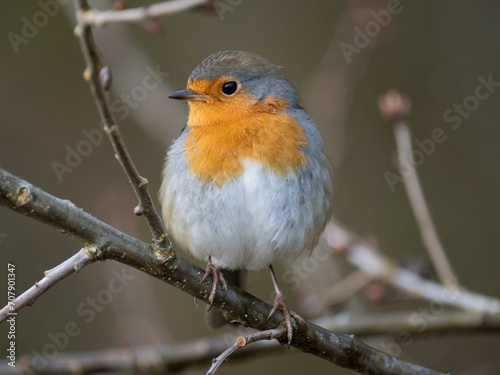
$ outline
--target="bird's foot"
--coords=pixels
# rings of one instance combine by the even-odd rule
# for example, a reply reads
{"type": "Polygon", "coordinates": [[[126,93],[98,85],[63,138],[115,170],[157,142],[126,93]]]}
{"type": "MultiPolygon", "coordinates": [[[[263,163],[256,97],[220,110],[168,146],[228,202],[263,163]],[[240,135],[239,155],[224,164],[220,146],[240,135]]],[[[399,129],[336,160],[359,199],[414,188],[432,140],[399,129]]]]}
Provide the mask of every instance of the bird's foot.
{"type": "Polygon", "coordinates": [[[267,319],[268,321],[271,317],[278,309],[282,311],[284,316],[287,329],[288,347],[289,349],[290,347],[293,335],[293,327],[291,321],[291,317],[304,324],[304,319],[299,315],[292,310],[287,307],[286,300],[280,290],[276,295],[272,309],[267,319]]]}
{"type": "Polygon", "coordinates": [[[207,311],[211,310],[216,293],[217,286],[220,282],[223,290],[227,290],[227,283],[224,277],[222,272],[215,266],[213,264],[210,256],[209,256],[206,268],[205,273],[199,283],[203,282],[207,279],[209,275],[212,275],[213,280],[212,281],[212,286],[210,294],[208,299],[209,303],[209,307],[207,311]]]}

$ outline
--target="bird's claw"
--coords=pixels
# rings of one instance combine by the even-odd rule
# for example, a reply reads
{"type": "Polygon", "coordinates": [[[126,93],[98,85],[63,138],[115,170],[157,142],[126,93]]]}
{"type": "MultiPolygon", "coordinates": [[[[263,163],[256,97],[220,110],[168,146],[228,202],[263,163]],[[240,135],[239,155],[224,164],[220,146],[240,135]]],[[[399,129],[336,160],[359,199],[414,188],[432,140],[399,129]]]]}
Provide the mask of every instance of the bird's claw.
{"type": "Polygon", "coordinates": [[[207,279],[209,275],[212,275],[213,280],[212,281],[212,286],[210,294],[208,299],[209,303],[209,307],[207,311],[210,311],[213,305],[214,300],[216,293],[217,286],[220,282],[223,290],[227,290],[227,283],[224,277],[222,272],[212,263],[209,257],[206,268],[205,273],[199,283],[203,282],[207,279]]]}
{"type": "Polygon", "coordinates": [[[286,301],[284,297],[281,293],[278,293],[275,298],[273,305],[273,307],[266,320],[267,322],[278,309],[282,311],[283,313],[287,329],[288,349],[290,348],[291,343],[293,336],[293,327],[291,321],[291,317],[292,317],[301,323],[304,323],[304,319],[299,315],[292,310],[287,307],[286,301]]]}

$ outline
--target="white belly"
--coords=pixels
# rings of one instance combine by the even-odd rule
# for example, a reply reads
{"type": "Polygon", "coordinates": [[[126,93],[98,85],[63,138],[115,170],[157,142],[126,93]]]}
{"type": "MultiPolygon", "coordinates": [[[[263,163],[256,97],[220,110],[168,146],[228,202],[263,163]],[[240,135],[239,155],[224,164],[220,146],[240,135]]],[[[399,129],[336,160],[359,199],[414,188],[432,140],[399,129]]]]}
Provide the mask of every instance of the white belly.
{"type": "Polygon", "coordinates": [[[163,215],[167,229],[175,244],[195,257],[206,261],[209,255],[216,266],[227,269],[243,269],[254,270],[266,267],[279,257],[295,258],[312,250],[325,226],[330,210],[331,181],[328,171],[321,162],[313,161],[308,163],[308,173],[291,173],[287,176],[280,176],[253,162],[245,162],[245,172],[236,180],[226,182],[220,187],[200,183],[196,176],[188,173],[179,151],[174,145],[170,151],[166,167],[166,176],[161,192],[163,215]]]}

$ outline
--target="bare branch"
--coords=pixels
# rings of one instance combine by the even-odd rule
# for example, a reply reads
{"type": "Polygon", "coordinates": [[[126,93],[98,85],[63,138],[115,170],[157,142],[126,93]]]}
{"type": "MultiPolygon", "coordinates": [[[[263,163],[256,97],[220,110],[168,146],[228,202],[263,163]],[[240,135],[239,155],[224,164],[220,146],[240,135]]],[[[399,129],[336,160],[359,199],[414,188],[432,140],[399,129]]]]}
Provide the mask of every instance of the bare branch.
{"type": "MultiPolygon", "coordinates": [[[[404,183],[410,203],[420,230],[423,241],[428,250],[441,282],[450,285],[458,285],[457,278],[454,273],[438,235],[425,199],[416,169],[411,163],[411,171],[404,177],[404,183]]],[[[400,157],[408,161],[412,160],[412,142],[410,130],[406,123],[400,122],[394,127],[394,131],[400,157]]]]}
{"type": "Polygon", "coordinates": [[[116,11],[116,10],[101,11],[93,9],[86,10],[82,15],[82,21],[86,24],[102,27],[109,23],[126,22],[132,22],[139,23],[148,19],[176,13],[184,11],[206,3],[207,3],[207,0],[171,0],[143,7],[116,11]]]}
{"type": "Polygon", "coordinates": [[[91,27],[83,21],[83,15],[90,10],[86,0],[78,0],[79,10],[77,13],[78,25],[75,30],[75,33],[78,37],[86,64],[86,68],[84,72],[84,78],[88,82],[106,132],[113,146],[115,154],[130,182],[139,201],[139,205],[140,209],[136,211],[144,215],[152,233],[155,244],[158,249],[157,256],[164,257],[170,256],[170,252],[172,245],[167,235],[166,230],[161,219],[156,210],[148,190],[148,180],[142,177],[139,173],[129,154],[119,130],[108,101],[108,96],[107,91],[109,88],[111,80],[111,74],[109,68],[102,68],[102,64],[100,58],[100,54],[95,45],[91,27]]]}
{"type": "Polygon", "coordinates": [[[41,280],[18,297],[13,301],[8,303],[5,307],[0,310],[0,322],[2,322],[10,316],[8,315],[16,314],[22,308],[26,306],[31,306],[38,297],[39,297],[54,285],[60,281],[73,273],[78,272],[84,267],[92,263],[96,260],[95,255],[97,249],[84,247],[77,253],[62,263],[50,270],[44,272],[44,276],[41,280]]]}
{"type": "Polygon", "coordinates": [[[390,91],[380,99],[379,104],[380,110],[383,116],[394,125],[394,131],[398,153],[398,167],[403,178],[405,188],[425,246],[429,254],[441,282],[451,288],[455,286],[458,287],[458,281],[447,257],[443,246],[441,242],[434,224],[419,179],[418,174],[413,162],[413,156],[411,132],[408,123],[408,116],[411,108],[411,104],[409,100],[396,91],[390,91]],[[403,169],[403,163],[405,168],[409,169],[405,172],[403,169]]]}
{"type": "Polygon", "coordinates": [[[332,221],[326,228],[327,244],[333,248],[343,247],[347,260],[354,265],[373,277],[379,278],[405,291],[411,295],[434,302],[492,315],[500,313],[500,300],[468,291],[455,285],[443,285],[424,279],[412,272],[397,266],[378,251],[369,247],[355,235],[332,221]]]}
{"type": "Polygon", "coordinates": [[[260,341],[265,340],[280,339],[284,337],[287,332],[285,328],[279,328],[258,332],[256,332],[245,337],[241,336],[238,337],[233,345],[223,352],[223,353],[213,360],[213,364],[205,375],[213,375],[221,364],[230,357],[233,353],[251,343],[260,341]]]}

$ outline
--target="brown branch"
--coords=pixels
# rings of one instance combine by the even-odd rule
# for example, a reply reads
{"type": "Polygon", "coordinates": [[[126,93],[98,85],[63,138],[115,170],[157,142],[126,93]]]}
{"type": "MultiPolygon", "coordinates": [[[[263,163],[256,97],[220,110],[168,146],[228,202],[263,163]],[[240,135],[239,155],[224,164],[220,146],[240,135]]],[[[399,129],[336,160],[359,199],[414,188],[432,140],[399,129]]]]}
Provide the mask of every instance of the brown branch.
{"type": "Polygon", "coordinates": [[[109,23],[128,22],[132,22],[139,23],[149,19],[180,12],[202,5],[208,2],[208,0],[170,0],[143,7],[130,9],[101,11],[93,9],[86,10],[82,15],[82,21],[86,24],[102,27],[109,23]]]}
{"type": "Polygon", "coordinates": [[[416,169],[413,162],[413,156],[411,132],[408,123],[408,118],[411,107],[410,101],[395,90],[389,92],[380,99],[379,104],[380,111],[383,117],[393,125],[398,154],[398,166],[400,173],[403,177],[403,182],[425,246],[433,263],[439,278],[442,283],[450,287],[458,287],[458,281],[453,270],[439,237],[431,216],[416,169]],[[408,171],[403,170],[408,167],[408,171]]]}
{"type": "Polygon", "coordinates": [[[0,310],[0,323],[7,319],[10,314],[16,314],[18,310],[26,306],[31,306],[36,299],[57,283],[73,273],[78,272],[84,267],[94,262],[96,259],[94,255],[97,251],[95,248],[89,247],[84,247],[77,253],[62,263],[50,270],[44,272],[44,277],[33,286],[19,296],[13,301],[8,303],[5,307],[0,310]]]}
{"type": "MultiPolygon", "coordinates": [[[[91,244],[101,251],[96,256],[101,260],[112,259],[131,266],[172,285],[193,296],[207,302],[210,283],[199,283],[203,270],[179,256],[169,257],[164,260],[157,259],[151,246],[127,235],[91,216],[67,201],[56,198],[23,180],[0,169],[0,204],[13,210],[54,226],[70,235],[78,237],[85,242],[91,244]],[[17,204],[22,196],[22,205],[17,204]]],[[[352,335],[336,334],[307,321],[296,326],[291,345],[303,351],[325,359],[339,366],[349,368],[362,373],[377,372],[382,375],[395,374],[439,374],[439,373],[392,357],[368,346],[352,335]]],[[[268,320],[266,319],[271,309],[270,305],[238,288],[228,285],[227,291],[223,291],[219,285],[213,306],[219,310],[227,320],[262,331],[279,327],[283,322],[283,315],[279,311],[268,320]]]]}
{"type": "Polygon", "coordinates": [[[257,332],[246,336],[239,336],[236,340],[234,344],[213,360],[213,364],[205,375],[213,375],[222,363],[230,357],[233,353],[242,348],[254,342],[258,342],[264,340],[271,340],[275,339],[278,340],[284,337],[287,332],[285,328],[280,328],[257,332]]]}
{"type": "Polygon", "coordinates": [[[157,253],[159,257],[165,258],[172,255],[170,252],[172,245],[168,237],[162,221],[153,203],[148,190],[148,181],[140,175],[129,154],[119,130],[108,101],[107,92],[111,82],[110,72],[108,68],[102,69],[100,54],[95,45],[91,27],[83,21],[83,15],[90,10],[86,0],[78,0],[78,9],[77,16],[78,24],[74,31],[78,37],[86,64],[86,68],[84,72],[84,78],[88,82],[106,132],[114,148],[115,154],[130,182],[139,201],[139,210],[135,210],[135,214],[144,214],[153,236],[155,244],[158,249],[157,253]]]}

